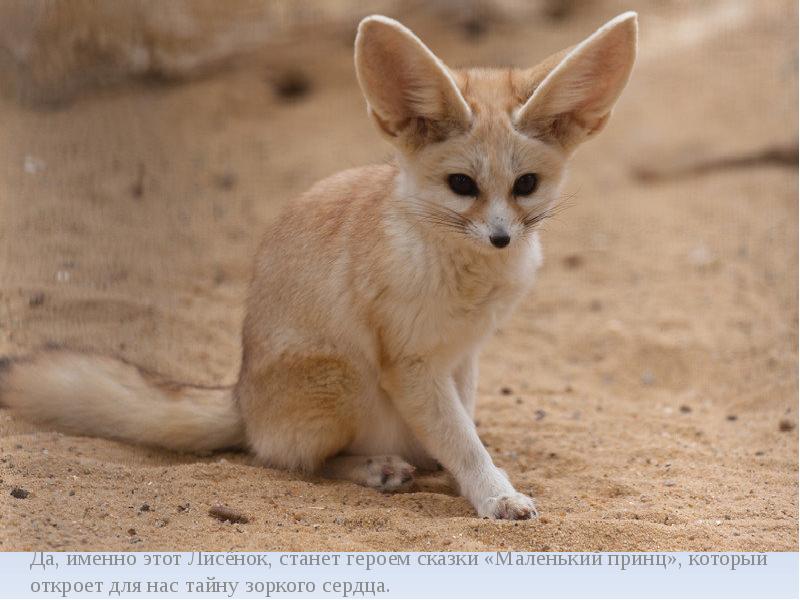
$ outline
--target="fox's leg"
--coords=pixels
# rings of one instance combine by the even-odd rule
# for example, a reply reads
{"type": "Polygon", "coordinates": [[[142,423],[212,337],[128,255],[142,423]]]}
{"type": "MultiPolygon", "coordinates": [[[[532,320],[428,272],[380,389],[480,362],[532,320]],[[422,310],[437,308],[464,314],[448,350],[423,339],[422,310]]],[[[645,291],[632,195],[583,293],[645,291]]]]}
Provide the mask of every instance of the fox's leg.
{"type": "Polygon", "coordinates": [[[322,469],[321,474],[327,477],[348,480],[358,484],[384,491],[393,491],[410,486],[415,468],[396,455],[364,456],[357,456],[341,455],[327,460],[322,469]]]}
{"type": "Polygon", "coordinates": [[[282,353],[279,358],[274,357],[257,365],[250,364],[243,370],[236,388],[236,397],[241,409],[248,445],[259,458],[270,466],[307,472],[318,471],[327,459],[342,452],[353,438],[356,424],[356,409],[358,396],[362,387],[359,374],[348,361],[335,356],[282,353]]]}
{"type": "Polygon", "coordinates": [[[474,420],[474,416],[476,400],[478,375],[478,352],[473,352],[463,359],[454,372],[454,380],[459,397],[470,418],[474,420]]]}
{"type": "Polygon", "coordinates": [[[533,500],[517,492],[502,471],[495,466],[479,438],[472,422],[460,400],[453,377],[427,362],[415,358],[399,361],[382,374],[381,383],[392,398],[399,411],[430,454],[449,470],[458,483],[462,494],[471,502],[480,516],[507,519],[526,519],[538,515],[533,500]]]}

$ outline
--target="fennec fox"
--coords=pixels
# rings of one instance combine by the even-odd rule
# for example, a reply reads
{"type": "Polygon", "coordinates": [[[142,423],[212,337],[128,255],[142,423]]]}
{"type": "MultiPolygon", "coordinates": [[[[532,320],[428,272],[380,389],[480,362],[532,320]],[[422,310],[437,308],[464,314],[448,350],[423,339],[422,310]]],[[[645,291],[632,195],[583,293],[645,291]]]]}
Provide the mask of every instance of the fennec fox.
{"type": "Polygon", "coordinates": [[[356,74],[376,128],[397,150],[394,164],[346,170],[320,182],[287,208],[268,230],[257,255],[243,330],[240,378],[232,390],[168,384],[138,367],[112,359],[65,352],[50,352],[12,363],[4,378],[1,400],[24,416],[69,431],[193,452],[246,444],[265,465],[319,473],[387,491],[407,486],[416,468],[446,467],[479,516],[521,520],[537,516],[534,500],[518,492],[485,450],[473,424],[479,349],[532,284],[542,258],[536,226],[552,212],[567,161],[577,145],[602,130],[630,74],[636,53],[637,20],[631,12],[618,16],[574,48],[558,53],[531,69],[449,69],[409,29],[389,18],[374,15],[361,21],[355,45],[356,74]]]}

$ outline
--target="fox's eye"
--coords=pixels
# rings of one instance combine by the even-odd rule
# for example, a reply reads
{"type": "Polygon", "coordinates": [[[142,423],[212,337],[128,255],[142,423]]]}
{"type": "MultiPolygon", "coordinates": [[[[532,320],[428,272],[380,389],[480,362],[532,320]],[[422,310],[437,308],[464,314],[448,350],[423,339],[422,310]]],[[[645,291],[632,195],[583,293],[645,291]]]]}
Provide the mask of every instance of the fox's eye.
{"type": "Polygon", "coordinates": [[[478,196],[479,192],[476,182],[470,177],[464,174],[450,174],[447,180],[450,188],[455,194],[466,196],[478,196]]]}
{"type": "Polygon", "coordinates": [[[516,196],[527,196],[533,193],[538,188],[538,176],[533,173],[528,173],[517,178],[513,186],[513,194],[516,196]]]}

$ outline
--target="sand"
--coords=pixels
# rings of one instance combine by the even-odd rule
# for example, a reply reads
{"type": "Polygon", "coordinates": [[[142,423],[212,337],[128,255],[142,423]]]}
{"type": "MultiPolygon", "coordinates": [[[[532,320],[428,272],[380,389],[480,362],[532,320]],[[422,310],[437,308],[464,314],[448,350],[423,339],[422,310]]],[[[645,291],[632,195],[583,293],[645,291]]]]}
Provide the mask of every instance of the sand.
{"type": "MultiPolygon", "coordinates": [[[[259,466],[247,454],[182,455],[44,430],[0,410],[0,550],[494,550],[798,550],[797,318],[798,280],[796,2],[598,2],[559,19],[492,19],[483,31],[421,8],[400,14],[447,62],[461,64],[533,64],[549,52],[576,42],[618,11],[632,7],[641,12],[641,55],[633,78],[606,132],[577,153],[567,187],[569,208],[544,227],[545,262],[537,286],[483,352],[477,414],[479,432],[493,457],[522,491],[536,496],[542,517],[529,523],[478,520],[444,473],[424,475],[410,492],[388,495],[347,483],[310,478],[259,466]],[[223,523],[208,514],[219,503],[249,517],[248,523],[223,523]],[[14,487],[29,492],[24,499],[10,495],[14,487]]],[[[22,106],[8,98],[0,106],[0,356],[19,357],[49,342],[115,354],[174,378],[204,384],[232,383],[237,374],[243,299],[258,234],[283,203],[328,173],[390,156],[366,117],[351,65],[352,23],[276,43],[213,73],[179,83],[133,81],[87,92],[55,108],[22,106]]]]}

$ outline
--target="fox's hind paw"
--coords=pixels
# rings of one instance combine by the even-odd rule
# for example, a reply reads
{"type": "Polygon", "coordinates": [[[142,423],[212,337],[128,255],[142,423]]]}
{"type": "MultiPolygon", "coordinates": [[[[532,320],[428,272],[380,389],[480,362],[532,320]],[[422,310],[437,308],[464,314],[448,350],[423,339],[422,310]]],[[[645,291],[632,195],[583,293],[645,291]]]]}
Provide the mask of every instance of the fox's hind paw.
{"type": "Polygon", "coordinates": [[[365,479],[365,485],[386,492],[395,491],[410,486],[413,480],[413,475],[415,471],[415,467],[407,463],[398,456],[390,455],[380,456],[370,457],[366,459],[365,468],[367,472],[365,479]]]}
{"type": "Polygon", "coordinates": [[[331,459],[326,463],[323,473],[328,476],[347,480],[385,492],[392,492],[409,487],[413,481],[414,467],[398,456],[394,455],[356,456],[342,455],[331,459]]]}

